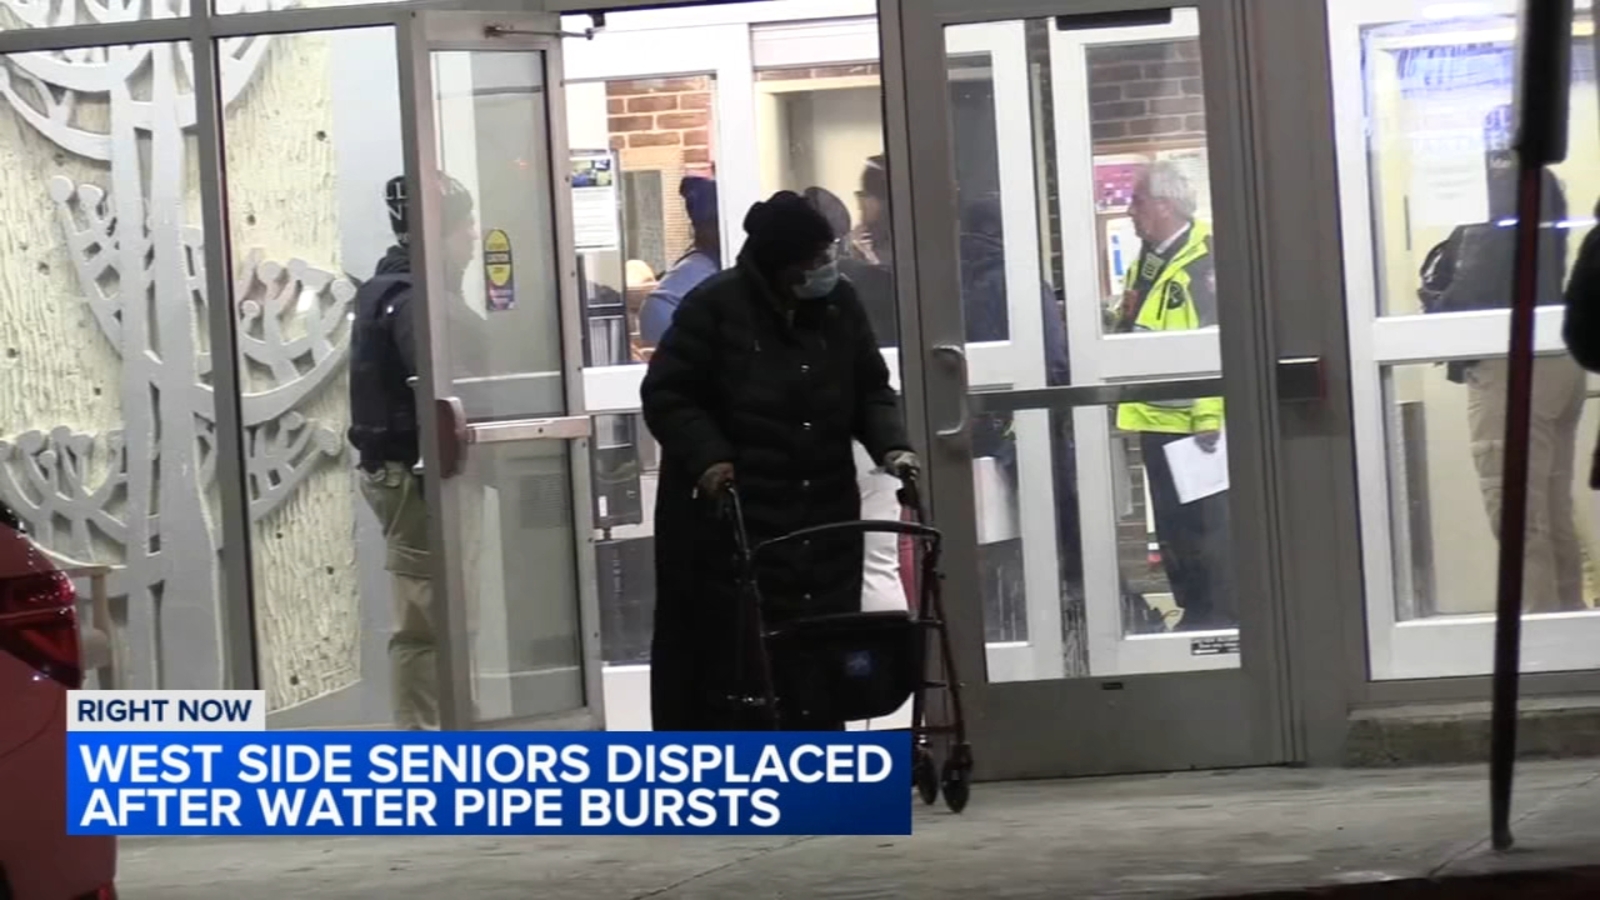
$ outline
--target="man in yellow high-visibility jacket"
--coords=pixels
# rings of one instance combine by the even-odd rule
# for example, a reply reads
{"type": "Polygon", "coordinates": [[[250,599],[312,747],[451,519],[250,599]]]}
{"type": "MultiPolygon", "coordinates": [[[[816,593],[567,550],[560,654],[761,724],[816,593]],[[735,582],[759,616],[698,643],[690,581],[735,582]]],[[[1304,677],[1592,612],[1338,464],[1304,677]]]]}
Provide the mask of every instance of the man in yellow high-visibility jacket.
{"type": "MultiPolygon", "coordinates": [[[[1223,427],[1223,398],[1121,404],[1117,411],[1117,428],[1140,434],[1140,447],[1163,565],[1177,605],[1184,611],[1177,628],[1188,631],[1237,627],[1229,542],[1228,498],[1226,492],[1184,503],[1179,499],[1165,450],[1170,443],[1193,438],[1205,452],[1216,452],[1223,427]]],[[[1137,180],[1128,212],[1142,245],[1138,261],[1126,273],[1124,296],[1114,330],[1121,332],[1153,332],[1197,329],[1217,325],[1216,292],[1210,227],[1197,219],[1194,189],[1180,170],[1170,164],[1155,163],[1137,180]]]]}

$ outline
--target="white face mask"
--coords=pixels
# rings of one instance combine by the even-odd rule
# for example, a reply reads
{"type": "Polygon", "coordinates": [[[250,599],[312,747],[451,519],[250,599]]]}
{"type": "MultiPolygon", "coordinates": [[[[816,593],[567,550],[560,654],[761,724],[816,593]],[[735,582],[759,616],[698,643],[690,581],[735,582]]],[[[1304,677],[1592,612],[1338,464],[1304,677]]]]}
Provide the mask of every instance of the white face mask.
{"type": "Polygon", "coordinates": [[[821,299],[831,294],[837,285],[840,277],[837,261],[832,260],[819,267],[806,271],[804,281],[792,288],[795,296],[802,299],[821,299]]]}

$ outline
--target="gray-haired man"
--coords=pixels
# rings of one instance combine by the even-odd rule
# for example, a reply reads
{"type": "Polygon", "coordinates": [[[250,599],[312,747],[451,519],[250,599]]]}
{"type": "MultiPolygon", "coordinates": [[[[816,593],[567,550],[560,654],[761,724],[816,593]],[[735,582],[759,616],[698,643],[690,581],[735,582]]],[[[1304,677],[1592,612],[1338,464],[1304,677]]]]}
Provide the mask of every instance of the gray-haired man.
{"type": "MultiPolygon", "coordinates": [[[[1223,629],[1237,625],[1228,547],[1229,529],[1227,492],[1182,503],[1165,452],[1166,445],[1192,437],[1208,453],[1216,450],[1223,425],[1223,399],[1213,397],[1188,400],[1120,404],[1117,414],[1118,429],[1138,434],[1162,560],[1176,604],[1184,611],[1178,627],[1183,630],[1223,629]]],[[[1199,329],[1218,324],[1210,227],[1196,218],[1197,203],[1193,187],[1178,167],[1158,162],[1143,173],[1136,183],[1128,212],[1143,246],[1136,264],[1127,271],[1125,291],[1115,330],[1122,332],[1161,332],[1199,329]]]]}

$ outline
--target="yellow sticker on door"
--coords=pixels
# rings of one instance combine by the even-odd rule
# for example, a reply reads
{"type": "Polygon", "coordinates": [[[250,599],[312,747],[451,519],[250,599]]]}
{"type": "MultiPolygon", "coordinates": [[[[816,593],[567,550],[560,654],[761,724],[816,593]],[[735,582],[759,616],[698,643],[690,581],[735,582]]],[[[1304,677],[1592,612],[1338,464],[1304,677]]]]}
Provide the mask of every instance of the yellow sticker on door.
{"type": "Polygon", "coordinates": [[[485,235],[483,242],[483,257],[488,286],[487,306],[490,311],[506,311],[515,307],[515,294],[513,260],[510,239],[503,229],[491,229],[485,235]]]}

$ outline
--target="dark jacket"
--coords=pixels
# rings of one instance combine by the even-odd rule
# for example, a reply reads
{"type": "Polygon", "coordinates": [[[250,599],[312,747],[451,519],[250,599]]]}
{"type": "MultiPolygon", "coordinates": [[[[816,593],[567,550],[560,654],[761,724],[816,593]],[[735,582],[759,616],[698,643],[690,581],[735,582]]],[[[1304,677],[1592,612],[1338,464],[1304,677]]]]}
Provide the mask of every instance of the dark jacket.
{"type": "Polygon", "coordinates": [[[356,293],[349,380],[351,423],[347,438],[359,454],[361,467],[371,470],[389,461],[412,465],[419,457],[418,428],[415,394],[407,379],[417,374],[415,316],[409,256],[405,249],[396,245],[379,263],[374,276],[362,284],[356,293]]]}
{"type": "MultiPolygon", "coordinates": [[[[973,342],[1006,340],[1010,335],[1004,245],[993,231],[966,230],[961,236],[961,286],[967,341],[973,342]]],[[[1051,411],[1052,467],[1057,493],[1056,503],[1060,568],[1067,579],[1082,581],[1075,460],[1070,411],[1051,411]]],[[[975,417],[970,424],[973,456],[995,458],[1016,487],[1019,483],[1013,414],[991,414],[975,417]]],[[[1070,384],[1069,359],[1063,314],[1053,290],[1040,283],[1047,386],[1070,384]]]]}
{"type": "MultiPolygon", "coordinates": [[[[1600,228],[1594,228],[1587,234],[1579,249],[1565,293],[1564,342],[1575,360],[1590,372],[1600,372],[1600,228]]],[[[1590,487],[1600,491],[1600,444],[1596,445],[1590,475],[1590,487]]],[[[1600,218],[1600,204],[1596,204],[1596,216],[1600,218]]]]}
{"type": "MultiPolygon", "coordinates": [[[[1005,341],[1010,335],[1008,301],[1004,247],[998,239],[990,234],[969,231],[961,235],[960,248],[961,295],[965,319],[966,340],[970,342],[1005,341]]],[[[1040,284],[1044,330],[1044,348],[1047,386],[1069,384],[1068,360],[1064,321],[1054,294],[1047,285],[1040,284]]],[[[1011,436],[1011,416],[978,416],[971,424],[973,456],[977,457],[994,456],[1009,471],[1015,474],[1015,443],[1011,436]]]]}
{"type": "MultiPolygon", "coordinates": [[[[970,231],[961,235],[960,246],[961,289],[967,342],[1006,341],[1010,334],[1004,246],[998,236],[970,231]]],[[[1063,313],[1048,285],[1040,284],[1047,384],[1052,386],[1069,384],[1068,351],[1063,313]]]]}
{"type": "MultiPolygon", "coordinates": [[[[1421,296],[1428,312],[1453,312],[1510,308],[1514,292],[1514,264],[1516,252],[1516,228],[1509,225],[1480,223],[1457,227],[1446,241],[1431,252],[1424,268],[1421,296]]],[[[1561,280],[1565,269],[1566,246],[1565,229],[1541,228],[1536,305],[1554,305],[1561,303],[1561,280]]]]}
{"type": "MultiPolygon", "coordinates": [[[[656,605],[652,655],[652,712],[656,730],[716,729],[732,725],[719,700],[737,689],[733,667],[741,638],[732,531],[707,500],[695,496],[697,480],[714,463],[732,462],[751,540],[759,541],[810,526],[859,518],[860,498],[851,440],[858,439],[878,462],[894,449],[909,449],[898,404],[875,337],[853,288],[845,279],[827,299],[801,302],[787,313],[749,261],[743,257],[736,266],[706,280],[686,297],[652,358],[640,391],[644,417],[662,452],[655,517],[656,605]]],[[[863,545],[859,534],[783,547],[764,558],[759,572],[769,622],[793,616],[859,610],[863,545]]]]}
{"type": "MultiPolygon", "coordinates": [[[[1505,220],[1515,217],[1515,210],[1506,208],[1503,199],[1491,207],[1491,221],[1457,226],[1446,240],[1429,250],[1421,270],[1418,294],[1426,313],[1442,313],[1509,308],[1513,302],[1516,228],[1505,220]]],[[[1561,304],[1567,249],[1567,229],[1552,225],[1568,218],[1565,197],[1554,177],[1547,172],[1543,178],[1542,220],[1547,224],[1540,229],[1539,244],[1537,306],[1561,304]]],[[[1454,361],[1447,364],[1448,379],[1458,383],[1465,382],[1465,371],[1474,361],[1454,361]]]]}
{"type": "Polygon", "coordinates": [[[893,273],[889,267],[853,257],[840,257],[839,264],[841,274],[850,281],[881,348],[893,348],[899,346],[897,302],[893,273]]]}
{"type": "MultiPolygon", "coordinates": [[[[1600,372],[1600,228],[1594,228],[1587,234],[1574,261],[1570,278],[1565,291],[1565,314],[1563,332],[1565,344],[1576,361],[1589,371],[1600,372]]],[[[1600,217],[1600,205],[1596,206],[1595,216],[1600,217]]]]}

